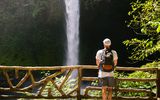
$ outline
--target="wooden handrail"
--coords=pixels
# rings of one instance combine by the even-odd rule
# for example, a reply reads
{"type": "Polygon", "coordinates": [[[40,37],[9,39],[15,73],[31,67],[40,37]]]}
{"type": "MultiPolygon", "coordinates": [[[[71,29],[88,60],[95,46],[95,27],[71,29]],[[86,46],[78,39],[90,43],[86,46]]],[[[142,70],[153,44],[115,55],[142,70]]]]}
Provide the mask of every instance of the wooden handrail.
{"type": "Polygon", "coordinates": [[[23,70],[57,70],[64,69],[68,69],[73,68],[71,69],[76,69],[82,66],[32,66],[34,67],[28,66],[0,66],[0,69],[10,69],[23,70]]]}
{"type": "MultiPolygon", "coordinates": [[[[33,98],[44,98],[44,96],[42,96],[42,92],[43,92],[45,87],[46,87],[48,82],[51,82],[55,87],[61,94],[63,96],[59,97],[53,97],[52,94],[51,88],[48,88],[48,98],[68,98],[77,97],[78,100],[81,100],[82,97],[90,98],[82,95],[81,94],[81,82],[84,81],[93,81],[98,79],[98,77],[85,77],[82,75],[82,71],[85,70],[98,70],[98,67],[95,65],[74,65],[72,66],[0,66],[0,69],[3,73],[4,77],[7,81],[5,82],[7,83],[9,87],[0,87],[0,92],[14,91],[21,92],[30,92],[30,90],[38,86],[42,86],[39,91],[37,95],[34,95],[33,98]],[[73,70],[77,70],[78,72],[77,76],[78,78],[77,87],[75,87],[67,94],[64,93],[66,92],[62,90],[62,88],[65,83],[69,78],[73,70]],[[35,80],[35,77],[34,77],[32,72],[35,71],[43,71],[43,70],[45,71],[50,70],[48,71],[55,70],[55,73],[52,74],[47,76],[44,78],[38,81],[35,80]],[[15,75],[16,79],[20,78],[18,73],[20,72],[18,71],[24,71],[26,72],[24,76],[19,79],[19,81],[16,85],[12,83],[11,79],[10,81],[10,76],[8,72],[8,70],[15,70],[15,75]],[[65,72],[66,72],[66,76],[62,82],[62,83],[57,85],[54,80],[55,77],[64,73],[65,72]],[[22,88],[21,86],[28,80],[26,79],[30,79],[31,80],[31,84],[28,86],[22,88]],[[77,92],[77,96],[71,96],[72,93],[76,92],[77,92]]],[[[126,78],[116,78],[117,82],[120,81],[127,81],[146,82],[152,82],[152,81],[156,82],[157,86],[157,97],[160,97],[160,84],[159,86],[160,80],[160,68],[143,68],[127,67],[123,67],[117,66],[115,70],[118,71],[156,71],[157,75],[157,78],[148,78],[142,79],[134,78],[130,79],[126,78]]],[[[149,93],[151,92],[150,90],[138,89],[126,89],[116,88],[118,92],[119,91],[128,91],[141,92],[145,92],[149,93]]],[[[89,91],[89,89],[93,89],[97,90],[102,88],[100,87],[91,87],[86,89],[89,91]]],[[[33,96],[29,96],[27,96],[30,98],[33,96]]],[[[0,97],[3,97],[1,94],[0,97]]],[[[87,94],[87,93],[88,92],[84,93],[87,94]]]]}
{"type": "MultiPolygon", "coordinates": [[[[70,66],[31,66],[33,67],[29,66],[0,66],[0,69],[9,69],[24,70],[54,70],[67,69],[71,69],[69,68],[74,69],[80,68],[85,69],[97,69],[99,68],[95,65],[74,65],[70,66]]],[[[115,70],[120,71],[148,71],[148,70],[152,71],[153,69],[153,71],[158,69],[159,71],[160,69],[160,68],[143,68],[129,67],[125,67],[117,66],[115,70]]]]}

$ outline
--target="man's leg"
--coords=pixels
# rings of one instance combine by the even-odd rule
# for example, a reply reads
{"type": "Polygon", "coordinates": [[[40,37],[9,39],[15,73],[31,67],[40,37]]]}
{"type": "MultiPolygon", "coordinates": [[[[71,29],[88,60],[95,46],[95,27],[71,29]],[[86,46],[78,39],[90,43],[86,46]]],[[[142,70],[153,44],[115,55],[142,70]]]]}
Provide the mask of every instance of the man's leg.
{"type": "Polygon", "coordinates": [[[107,100],[107,96],[106,91],[107,87],[106,86],[102,86],[102,100],[107,100]]]}
{"type": "Polygon", "coordinates": [[[112,100],[112,87],[108,87],[107,91],[108,89],[108,100],[112,100]]]}

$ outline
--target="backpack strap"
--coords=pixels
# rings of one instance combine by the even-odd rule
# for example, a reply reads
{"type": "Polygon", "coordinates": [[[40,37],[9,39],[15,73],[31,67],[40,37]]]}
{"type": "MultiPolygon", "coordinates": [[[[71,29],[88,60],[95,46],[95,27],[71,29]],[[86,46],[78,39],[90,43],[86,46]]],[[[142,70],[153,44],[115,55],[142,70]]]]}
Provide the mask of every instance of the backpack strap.
{"type": "MultiPolygon", "coordinates": [[[[104,54],[105,56],[106,49],[101,50],[103,51],[101,56],[101,60],[104,60],[104,54]]],[[[112,53],[113,56],[113,54],[112,49],[109,49],[111,50],[107,50],[112,53]]],[[[113,58],[114,60],[114,55],[113,58]]]]}
{"type": "Polygon", "coordinates": [[[104,48],[102,51],[101,60],[103,61],[104,60],[105,50],[104,48]]]}
{"type": "Polygon", "coordinates": [[[102,49],[101,60],[99,64],[99,68],[98,66],[99,70],[102,70],[103,66],[103,62],[104,58],[103,58],[105,53],[105,49],[102,49]]]}

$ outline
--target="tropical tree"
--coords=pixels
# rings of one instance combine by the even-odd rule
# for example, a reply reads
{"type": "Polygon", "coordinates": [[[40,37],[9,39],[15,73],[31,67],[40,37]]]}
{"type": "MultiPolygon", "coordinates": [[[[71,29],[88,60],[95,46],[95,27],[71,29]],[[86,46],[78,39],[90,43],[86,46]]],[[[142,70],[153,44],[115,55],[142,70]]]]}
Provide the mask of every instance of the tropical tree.
{"type": "Polygon", "coordinates": [[[136,37],[129,40],[126,40],[123,42],[127,47],[128,50],[132,52],[129,53],[131,54],[129,58],[133,61],[142,61],[147,60],[151,61],[158,62],[160,61],[159,56],[160,58],[160,1],[158,0],[137,0],[131,3],[131,11],[127,14],[133,18],[128,22],[128,26],[133,29],[136,35],[134,36],[136,37]]]}

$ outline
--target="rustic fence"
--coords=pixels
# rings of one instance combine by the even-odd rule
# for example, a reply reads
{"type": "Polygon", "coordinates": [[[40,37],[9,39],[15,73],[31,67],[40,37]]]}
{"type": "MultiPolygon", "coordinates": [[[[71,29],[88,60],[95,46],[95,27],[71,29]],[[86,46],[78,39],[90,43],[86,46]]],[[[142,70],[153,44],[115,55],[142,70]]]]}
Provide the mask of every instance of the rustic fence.
{"type": "MultiPolygon", "coordinates": [[[[96,77],[87,77],[83,75],[83,71],[86,70],[97,70],[97,66],[89,65],[80,65],[76,66],[60,66],[44,67],[46,66],[40,67],[41,66],[35,67],[30,67],[24,66],[26,67],[18,66],[0,66],[0,98],[76,98],[80,100],[84,98],[101,98],[101,96],[91,96],[87,93],[91,90],[101,90],[101,87],[95,86],[88,86],[83,89],[86,91],[82,91],[82,82],[85,81],[93,81],[99,79],[96,77]],[[68,86],[67,85],[70,85],[71,90],[67,90],[64,88],[68,86]],[[57,76],[59,79],[62,75],[62,81],[56,81],[57,76]],[[68,81],[73,79],[77,81],[68,81]],[[55,91],[57,91],[56,93],[55,95],[55,91]]],[[[114,92],[115,94],[113,98],[117,100],[123,100],[132,99],[145,100],[143,99],[150,100],[156,100],[159,96],[160,98],[160,84],[159,86],[160,80],[160,69],[156,68],[142,68],[122,67],[118,67],[117,66],[116,71],[128,71],[126,72],[133,71],[151,71],[155,72],[156,78],[143,79],[133,78],[135,79],[121,78],[116,78],[116,84],[114,88],[114,92]],[[126,81],[145,82],[155,82],[157,90],[156,91],[156,96],[152,96],[152,91],[149,89],[141,89],[123,88],[119,88],[118,84],[122,81],[126,81]],[[144,92],[149,94],[148,97],[121,97],[116,94],[119,92],[144,92]]]]}

